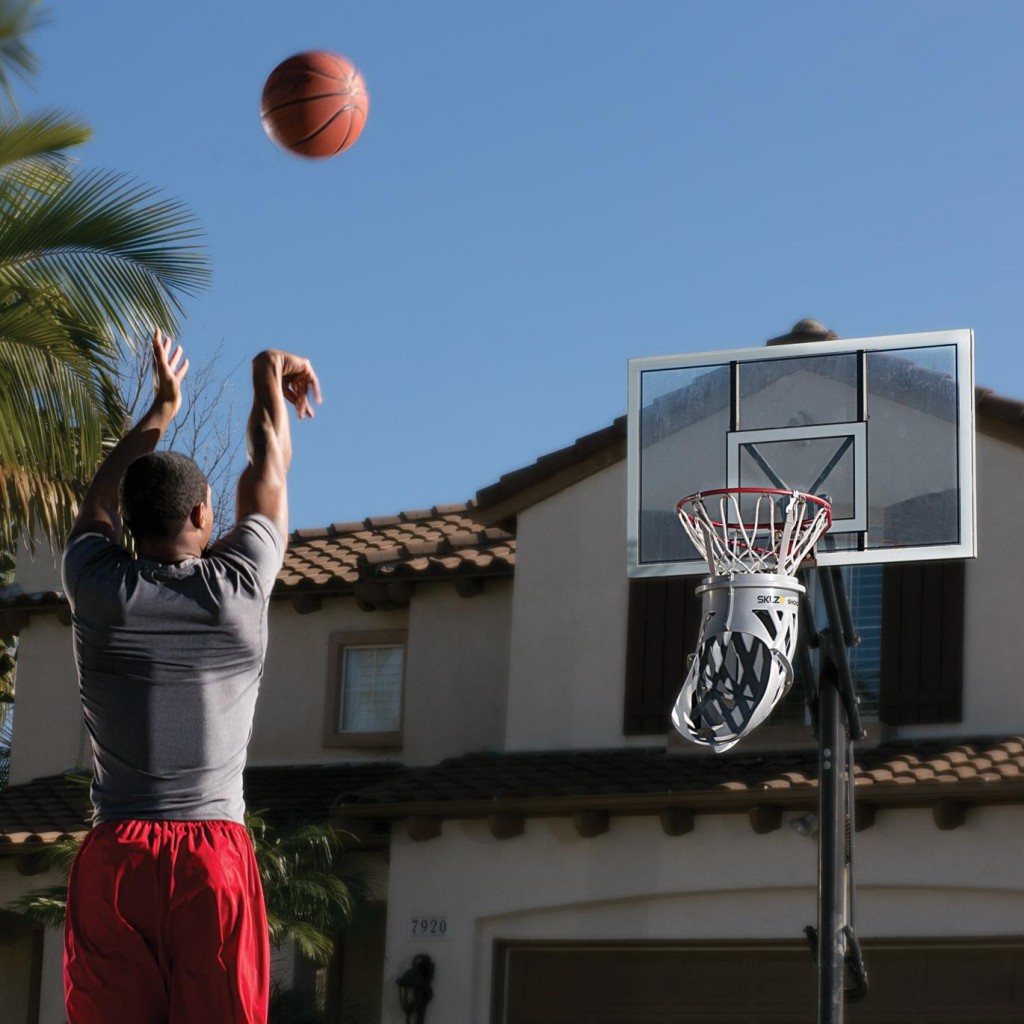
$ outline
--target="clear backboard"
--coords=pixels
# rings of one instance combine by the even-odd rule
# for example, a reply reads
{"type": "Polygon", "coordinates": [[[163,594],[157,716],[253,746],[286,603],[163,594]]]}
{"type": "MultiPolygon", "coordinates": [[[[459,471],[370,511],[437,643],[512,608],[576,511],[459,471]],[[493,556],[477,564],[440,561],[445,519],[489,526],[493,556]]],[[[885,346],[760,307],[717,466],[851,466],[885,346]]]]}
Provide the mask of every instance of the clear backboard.
{"type": "Polygon", "coordinates": [[[852,564],[975,557],[975,504],[973,332],[959,331],[812,342],[676,356],[635,359],[629,361],[628,449],[628,571],[632,577],[707,574],[707,565],[688,539],[676,516],[677,501],[693,492],[726,487],[783,488],[827,497],[833,508],[833,527],[818,546],[818,565],[852,564]]]}

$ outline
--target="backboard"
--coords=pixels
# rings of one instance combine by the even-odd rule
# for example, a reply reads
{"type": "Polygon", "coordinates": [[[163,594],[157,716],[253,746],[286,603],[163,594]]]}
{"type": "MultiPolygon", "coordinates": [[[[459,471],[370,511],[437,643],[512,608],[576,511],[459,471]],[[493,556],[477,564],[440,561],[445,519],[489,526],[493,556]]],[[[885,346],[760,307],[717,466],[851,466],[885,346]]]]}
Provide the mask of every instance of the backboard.
{"type": "Polygon", "coordinates": [[[694,492],[724,487],[785,488],[827,497],[833,505],[833,526],[818,547],[819,566],[975,557],[975,493],[973,332],[957,331],[815,342],[630,360],[628,420],[628,570],[631,577],[706,574],[708,568],[681,528],[675,511],[678,500],[694,492]]]}

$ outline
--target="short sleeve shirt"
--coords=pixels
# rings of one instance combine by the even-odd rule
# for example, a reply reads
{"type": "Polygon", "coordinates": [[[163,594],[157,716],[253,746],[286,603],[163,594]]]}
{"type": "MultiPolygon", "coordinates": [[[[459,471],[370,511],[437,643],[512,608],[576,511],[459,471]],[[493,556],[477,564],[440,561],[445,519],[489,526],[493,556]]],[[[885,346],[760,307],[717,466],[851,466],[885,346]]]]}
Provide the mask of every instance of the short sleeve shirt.
{"type": "Polygon", "coordinates": [[[93,751],[95,820],[147,819],[244,821],[242,775],[267,645],[267,608],[271,590],[283,561],[285,541],[273,521],[256,514],[244,518],[201,557],[171,566],[136,558],[101,534],[87,533],[73,538],[65,549],[62,566],[63,586],[73,614],[74,644],[84,716],[93,751]]]}

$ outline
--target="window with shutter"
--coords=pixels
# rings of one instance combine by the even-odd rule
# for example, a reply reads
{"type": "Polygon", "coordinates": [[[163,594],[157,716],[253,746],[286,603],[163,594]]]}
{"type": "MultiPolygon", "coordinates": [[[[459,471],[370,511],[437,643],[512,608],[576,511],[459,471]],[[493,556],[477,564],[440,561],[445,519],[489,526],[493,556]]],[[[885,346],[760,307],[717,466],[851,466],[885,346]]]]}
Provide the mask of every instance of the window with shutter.
{"type": "Polygon", "coordinates": [[[669,727],[669,713],[683,682],[688,657],[695,649],[701,613],[700,600],[693,594],[699,581],[697,577],[631,579],[630,587],[624,731],[625,735],[664,734],[669,727]]]}
{"type": "Polygon", "coordinates": [[[886,565],[883,577],[882,681],[879,716],[884,723],[895,725],[959,722],[962,708],[964,591],[965,565],[963,561],[886,565]]]}

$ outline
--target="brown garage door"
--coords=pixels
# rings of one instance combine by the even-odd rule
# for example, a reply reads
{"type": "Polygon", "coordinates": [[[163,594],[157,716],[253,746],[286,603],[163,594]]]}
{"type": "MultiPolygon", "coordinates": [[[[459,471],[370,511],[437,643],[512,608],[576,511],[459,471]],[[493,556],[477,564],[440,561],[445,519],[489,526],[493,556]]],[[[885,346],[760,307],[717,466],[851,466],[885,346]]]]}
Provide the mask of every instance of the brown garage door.
{"type": "MultiPolygon", "coordinates": [[[[492,1024],[784,1024],[815,1024],[817,1019],[816,972],[806,947],[796,943],[699,945],[691,944],[575,944],[497,943],[492,1024]]],[[[1024,1018],[1024,939],[962,942],[906,942],[864,943],[872,990],[863,1002],[847,1005],[845,1020],[851,1024],[1019,1024],[1024,1018]]]]}

